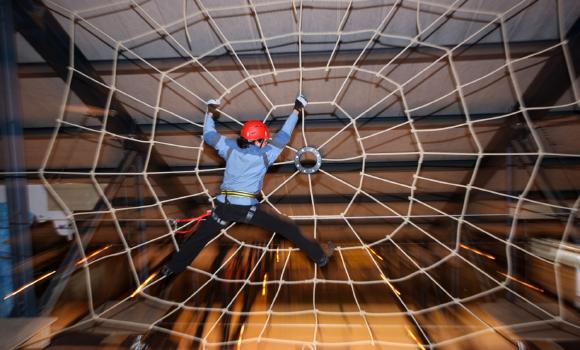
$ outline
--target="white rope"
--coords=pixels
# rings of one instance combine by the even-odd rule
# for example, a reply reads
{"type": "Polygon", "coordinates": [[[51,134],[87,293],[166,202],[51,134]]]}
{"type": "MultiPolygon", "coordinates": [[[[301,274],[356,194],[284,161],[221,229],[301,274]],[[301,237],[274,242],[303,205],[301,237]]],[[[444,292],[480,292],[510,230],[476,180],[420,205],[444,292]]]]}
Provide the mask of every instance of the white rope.
{"type": "Polygon", "coordinates": [[[372,345],[374,345],[375,340],[370,326],[356,295],[352,278],[350,276],[347,265],[341,250],[337,250],[342,263],[342,265],[346,274],[347,280],[351,288],[352,295],[356,304],[360,314],[363,319],[372,345]]]}
{"type": "Polygon", "coordinates": [[[273,312],[273,308],[282,288],[286,271],[290,258],[292,251],[288,251],[284,264],[281,271],[280,278],[278,282],[278,287],[274,296],[268,308],[267,313],[267,318],[264,323],[262,329],[259,334],[258,339],[262,338],[267,328],[267,326],[272,316],[273,312]]]}
{"type": "MultiPolygon", "coordinates": [[[[526,0],[519,1],[502,13],[469,8],[460,0],[447,4],[423,0],[388,0],[379,6],[387,12],[375,28],[356,28],[345,32],[349,17],[361,6],[376,5],[376,0],[348,0],[336,31],[304,31],[304,12],[319,6],[337,5],[333,0],[316,0],[311,2],[280,0],[265,2],[248,1],[238,5],[206,7],[202,0],[195,0],[200,10],[189,13],[187,1],[183,0],[180,18],[168,23],[160,23],[147,9],[145,1],[128,0],[72,11],[50,0],[46,0],[50,9],[69,18],[71,43],[76,44],[75,26],[80,25],[114,49],[113,74],[108,85],[75,68],[73,44],[69,53],[70,64],[60,112],[39,171],[17,173],[36,174],[71,222],[82,259],[86,258],[77,223],[92,215],[104,214],[111,216],[120,244],[110,251],[82,264],[86,285],[90,320],[122,327],[137,327],[200,342],[202,347],[236,345],[237,340],[218,341],[214,333],[224,316],[263,316],[265,321],[256,324],[260,330],[255,336],[244,336],[240,341],[242,345],[257,343],[288,344],[311,348],[339,346],[376,345],[416,348],[417,343],[385,340],[373,330],[383,326],[373,324],[373,317],[406,317],[428,343],[421,345],[432,349],[482,335],[554,323],[567,325],[577,330],[580,326],[566,320],[562,286],[562,252],[569,236],[575,233],[573,223],[579,211],[580,197],[573,203],[555,203],[527,198],[545,157],[578,158],[578,153],[550,152],[543,143],[528,113],[538,110],[569,109],[580,104],[580,100],[569,44],[565,38],[562,3],[558,0],[558,43],[513,60],[505,23],[532,3],[526,0]],[[345,125],[315,146],[324,149],[347,131],[352,131],[360,154],[352,156],[323,157],[324,162],[361,161],[360,177],[348,181],[323,169],[316,176],[348,188],[353,195],[341,213],[323,215],[317,203],[315,176],[307,175],[309,200],[312,214],[289,216],[295,220],[313,222],[313,237],[317,238],[319,221],[341,221],[355,237],[355,245],[337,247],[337,254],[346,274],[346,280],[321,279],[315,264],[313,278],[286,280],[296,249],[273,247],[273,233],[265,246],[249,244],[229,233],[232,223],[211,240],[225,239],[237,248],[214,272],[189,266],[187,272],[207,277],[207,281],[190,292],[185,301],[168,301],[149,294],[149,289],[162,280],[158,279],[140,291],[139,296],[155,304],[173,307],[171,311],[150,323],[109,319],[107,314],[130,301],[129,296],[97,313],[92,297],[91,268],[108,258],[126,256],[134,284],[141,284],[133,255],[135,250],[160,244],[169,238],[178,250],[174,232],[188,226],[172,227],[167,207],[177,201],[204,196],[213,207],[214,199],[202,175],[224,172],[223,166],[200,169],[204,144],[199,134],[191,135],[199,140],[199,147],[158,140],[156,126],[164,114],[200,129],[202,124],[160,105],[164,89],[170,82],[201,105],[207,97],[176,80],[175,73],[192,64],[219,86],[220,99],[253,85],[268,106],[264,122],[279,108],[287,108],[293,104],[275,104],[258,81],[284,75],[298,75],[299,91],[307,93],[312,105],[335,109],[345,116],[345,125]],[[572,85],[573,101],[551,106],[526,106],[513,65],[562,49],[572,85]],[[554,217],[567,216],[566,226],[558,245],[555,261],[551,261],[515,244],[515,239],[522,210],[528,202],[551,210],[547,215],[554,217]],[[513,274],[512,249],[553,267],[559,308],[557,313],[535,303],[508,283],[513,274]],[[475,186],[482,160],[494,156],[535,156],[531,174],[519,196],[475,186]],[[465,89],[506,71],[519,105],[519,110],[474,120],[465,97],[465,89]],[[488,153],[474,127],[481,123],[511,118],[521,114],[537,148],[535,152],[488,153]],[[457,52],[495,30],[499,24],[505,54],[504,63],[492,70],[469,81],[460,81],[455,60],[457,52]],[[89,172],[48,170],[52,159],[58,156],[57,141],[63,125],[98,136],[89,172]],[[505,325],[491,325],[467,303],[480,300],[500,291],[508,291],[548,319],[505,325]],[[73,75],[77,75],[108,91],[101,124],[97,129],[66,119],[65,108],[70,98],[73,75]],[[235,311],[235,301],[247,285],[257,287],[264,282],[250,280],[267,253],[287,254],[279,278],[265,283],[276,286],[275,295],[265,310],[235,311]],[[508,266],[505,280],[493,275],[460,253],[462,234],[467,227],[504,246],[508,266]],[[111,103],[116,94],[152,110],[151,128],[145,138],[115,134],[107,130],[111,103]],[[118,57],[122,54],[131,56],[159,75],[154,105],[116,87],[118,57]],[[106,210],[73,213],[48,178],[46,176],[88,175],[106,210]],[[147,144],[144,170],[123,173],[97,172],[107,138],[147,144]],[[492,287],[461,299],[449,291],[431,272],[453,258],[457,259],[491,282],[492,287]],[[141,175],[155,203],[116,208],[105,195],[99,176],[141,175]],[[483,328],[466,330],[464,335],[442,340],[431,336],[419,317],[448,307],[457,307],[477,320],[483,328]],[[356,115],[338,102],[355,74],[386,83],[389,87],[380,99],[356,115]],[[130,247],[120,222],[132,220],[118,216],[136,210],[157,208],[161,217],[155,220],[164,223],[164,229],[156,236],[130,247]],[[449,301],[414,310],[409,304],[411,300],[396,293],[393,285],[423,275],[448,297],[449,301]],[[132,37],[119,40],[89,19],[112,11],[132,11],[141,16],[150,28],[132,37]],[[447,64],[450,68],[454,88],[410,106],[407,99],[410,90],[422,83],[421,76],[439,64],[447,64]],[[426,42],[426,37],[440,29],[443,22],[458,14],[486,23],[452,48],[426,42]],[[418,128],[415,124],[416,114],[453,96],[458,97],[465,120],[456,124],[433,128],[418,128]],[[429,266],[421,266],[396,239],[408,227],[418,230],[448,254],[429,266]],[[418,181],[466,190],[460,213],[449,213],[417,198],[418,181]],[[399,99],[404,108],[406,121],[361,136],[360,119],[391,98],[399,99]],[[465,184],[425,176],[424,162],[431,158],[474,159],[471,175],[465,184]],[[405,81],[396,81],[386,72],[410,49],[419,45],[440,51],[440,55],[405,81]],[[190,170],[168,171],[148,171],[154,146],[197,152],[195,167],[190,170]],[[323,341],[318,328],[331,326],[340,329],[345,325],[321,323],[320,315],[361,317],[364,323],[356,326],[369,335],[366,340],[323,341]],[[141,43],[152,39],[165,40],[185,61],[163,72],[135,52],[141,43]],[[318,308],[317,284],[349,285],[357,311],[325,311],[318,308]],[[164,327],[161,322],[184,310],[215,313],[212,323],[201,337],[164,327]],[[367,173],[367,161],[374,157],[387,161],[400,158],[417,162],[410,184],[367,173]],[[148,177],[166,175],[194,175],[201,189],[192,194],[162,199],[148,177]],[[429,135],[466,127],[475,151],[428,151],[423,139],[429,135]],[[253,38],[229,40],[215,19],[242,10],[252,15],[257,29],[253,38]],[[413,271],[396,278],[388,277],[370,249],[389,243],[415,267],[413,271]],[[206,286],[217,282],[241,285],[224,308],[187,305],[206,286]],[[402,305],[402,310],[387,312],[365,310],[354,286],[378,286],[402,305]],[[328,101],[317,100],[315,91],[303,91],[308,82],[303,78],[306,72],[327,72],[331,70],[343,78],[335,95],[328,101]],[[314,330],[311,339],[304,340],[268,337],[268,328],[284,324],[272,321],[273,316],[313,316],[313,322],[284,325],[314,330]],[[224,49],[228,50],[243,77],[228,86],[201,62],[224,49]],[[511,214],[471,213],[467,211],[474,191],[484,192],[497,198],[515,200],[516,204],[511,214]],[[336,37],[330,56],[319,66],[304,66],[304,38],[323,35],[336,37]],[[384,64],[374,68],[361,67],[361,60],[380,39],[403,40],[407,45],[384,64]],[[368,150],[364,142],[379,139],[390,131],[408,130],[416,150],[385,152],[368,150]],[[275,311],[282,287],[312,285],[312,304],[293,311],[275,311]],[[405,210],[381,201],[363,187],[365,180],[380,181],[408,192],[408,204],[405,210]],[[220,271],[242,252],[243,247],[261,252],[246,278],[238,279],[219,277],[220,271]],[[250,73],[234,47],[244,44],[260,44],[270,67],[267,71],[250,73]],[[217,33],[220,43],[206,52],[194,54],[190,27],[197,21],[207,21],[206,25],[217,33]],[[293,12],[296,25],[291,32],[268,36],[260,17],[271,11],[293,12]],[[285,69],[275,66],[271,51],[273,43],[286,40],[298,45],[298,67],[285,69]],[[414,9],[416,36],[405,36],[384,31],[402,7],[414,9]],[[341,41],[348,35],[367,35],[355,60],[349,65],[332,64],[341,49],[341,41]],[[457,224],[452,248],[418,222],[436,218],[450,219],[457,224]],[[395,222],[397,226],[372,242],[366,242],[350,220],[364,220],[370,222],[395,222]],[[365,256],[376,273],[376,277],[361,281],[352,279],[346,252],[365,256]],[[472,220],[481,217],[512,218],[510,232],[502,238],[475,224],[472,220]],[[380,215],[362,215],[351,212],[356,201],[363,196],[383,211],[380,215]],[[438,16],[428,25],[421,22],[421,14],[428,8],[438,16]],[[184,47],[173,33],[183,29],[189,48],[184,47]],[[419,215],[415,210],[427,209],[432,213],[419,215]]],[[[269,191],[263,191],[262,202],[282,213],[271,201],[272,196],[296,179],[299,173],[295,171],[269,191]]],[[[308,126],[302,114],[301,130],[304,145],[309,145],[308,126]]],[[[222,111],[226,118],[240,124],[239,118],[222,111]]],[[[64,329],[74,329],[85,321],[64,329]]],[[[275,164],[291,164],[283,160],[275,164]]]]}

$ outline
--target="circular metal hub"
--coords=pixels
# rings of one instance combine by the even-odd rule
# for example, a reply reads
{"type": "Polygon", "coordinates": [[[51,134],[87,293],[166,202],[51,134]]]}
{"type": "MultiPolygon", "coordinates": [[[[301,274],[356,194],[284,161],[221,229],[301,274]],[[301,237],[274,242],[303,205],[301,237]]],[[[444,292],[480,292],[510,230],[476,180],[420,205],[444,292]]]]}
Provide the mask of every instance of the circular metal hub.
{"type": "Polygon", "coordinates": [[[314,147],[307,146],[303,147],[297,151],[294,159],[294,163],[297,169],[301,172],[307,174],[311,174],[319,170],[321,166],[322,162],[322,158],[320,152],[314,147]],[[313,156],[314,158],[313,164],[305,164],[305,163],[303,158],[308,155],[313,156]]]}

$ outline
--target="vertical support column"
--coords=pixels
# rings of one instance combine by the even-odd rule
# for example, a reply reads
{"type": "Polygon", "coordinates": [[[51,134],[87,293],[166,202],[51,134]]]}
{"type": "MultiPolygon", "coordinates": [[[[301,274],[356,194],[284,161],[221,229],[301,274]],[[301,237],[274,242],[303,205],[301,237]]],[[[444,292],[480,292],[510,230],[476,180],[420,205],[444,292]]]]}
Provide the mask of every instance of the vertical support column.
{"type": "MultiPolygon", "coordinates": [[[[12,0],[0,0],[0,123],[1,145],[4,170],[10,173],[5,177],[6,193],[11,246],[13,281],[15,289],[32,281],[33,277],[32,250],[30,233],[29,229],[30,223],[26,178],[24,174],[17,174],[25,170],[23,152],[22,127],[20,121],[19,100],[15,40],[15,33],[12,8],[12,0]]],[[[32,316],[36,314],[36,300],[33,288],[29,288],[14,296],[14,307],[11,315],[18,316],[32,316]]]]}

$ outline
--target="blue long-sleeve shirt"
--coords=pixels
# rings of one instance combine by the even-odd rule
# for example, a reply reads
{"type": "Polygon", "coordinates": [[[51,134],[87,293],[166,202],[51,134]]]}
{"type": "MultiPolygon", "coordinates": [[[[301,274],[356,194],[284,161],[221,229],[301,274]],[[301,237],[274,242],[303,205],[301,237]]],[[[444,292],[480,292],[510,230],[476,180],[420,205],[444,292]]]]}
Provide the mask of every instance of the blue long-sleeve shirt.
{"type": "MultiPolygon", "coordinates": [[[[237,144],[236,140],[225,137],[219,134],[215,128],[215,123],[213,117],[207,113],[205,117],[203,138],[206,143],[216,149],[218,153],[226,162],[226,166],[223,180],[220,189],[223,191],[238,191],[257,194],[261,191],[264,177],[269,166],[273,164],[276,159],[290,140],[291,134],[297,123],[298,119],[298,113],[295,109],[289,116],[280,130],[267,145],[262,148],[257,147],[252,143],[246,148],[240,148],[237,144]]],[[[228,196],[228,201],[233,204],[240,205],[252,205],[257,203],[257,199],[244,197],[232,196],[228,196]]],[[[225,202],[225,196],[221,195],[217,195],[217,200],[223,203],[225,202]]]]}

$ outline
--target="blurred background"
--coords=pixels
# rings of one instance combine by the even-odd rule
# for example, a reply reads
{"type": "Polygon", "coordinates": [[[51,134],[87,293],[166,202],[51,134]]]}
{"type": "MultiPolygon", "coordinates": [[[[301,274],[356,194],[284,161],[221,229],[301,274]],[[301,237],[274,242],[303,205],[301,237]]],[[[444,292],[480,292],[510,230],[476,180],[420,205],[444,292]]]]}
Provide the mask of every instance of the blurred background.
{"type": "MultiPolygon", "coordinates": [[[[580,342],[580,251],[578,231],[580,198],[580,121],[579,117],[580,3],[574,0],[477,0],[397,1],[124,0],[0,0],[2,151],[0,155],[1,333],[7,341],[0,348],[93,349],[429,349],[577,349],[580,342]],[[282,126],[299,91],[311,101],[288,146],[265,178],[262,206],[296,221],[306,236],[325,242],[331,240],[339,247],[327,268],[318,268],[281,236],[239,223],[220,233],[176,280],[165,286],[156,274],[163,261],[190,235],[195,235],[195,223],[178,220],[198,217],[210,209],[223,175],[224,161],[201,140],[206,99],[221,98],[222,116],[215,127],[226,137],[236,137],[244,120],[263,119],[273,133],[282,126]],[[298,172],[294,159],[297,149],[314,146],[322,156],[321,170],[309,175],[298,172]]],[[[309,168],[314,157],[307,153],[300,161],[309,168]]]]}

